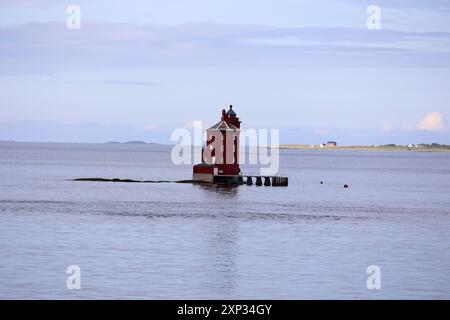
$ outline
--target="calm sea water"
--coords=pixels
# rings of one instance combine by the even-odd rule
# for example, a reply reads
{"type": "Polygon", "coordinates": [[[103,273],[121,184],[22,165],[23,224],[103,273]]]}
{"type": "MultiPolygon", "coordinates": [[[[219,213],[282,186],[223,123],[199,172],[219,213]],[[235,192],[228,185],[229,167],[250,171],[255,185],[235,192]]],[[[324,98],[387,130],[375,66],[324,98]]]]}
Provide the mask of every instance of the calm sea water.
{"type": "Polygon", "coordinates": [[[142,184],[74,182],[72,178],[91,177],[167,180],[191,179],[191,166],[174,166],[170,159],[171,147],[147,145],[17,143],[1,142],[0,147],[0,298],[13,299],[148,298],[255,299],[350,298],[425,298],[450,299],[450,153],[307,151],[281,150],[281,171],[289,176],[289,188],[245,186],[230,188],[210,187],[186,184],[142,184]],[[74,264],[81,268],[81,290],[68,290],[66,268],[74,264]],[[381,290],[368,290],[366,269],[371,264],[381,268],[381,290]],[[345,183],[350,185],[349,189],[342,188],[345,183]]]}

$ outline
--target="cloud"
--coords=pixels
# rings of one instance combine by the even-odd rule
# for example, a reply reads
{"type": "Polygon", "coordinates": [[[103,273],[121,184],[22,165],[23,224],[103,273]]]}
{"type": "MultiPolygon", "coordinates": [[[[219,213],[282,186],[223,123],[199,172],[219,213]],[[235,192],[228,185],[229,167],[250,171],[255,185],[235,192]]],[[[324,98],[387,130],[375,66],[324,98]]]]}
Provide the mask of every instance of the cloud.
{"type": "Polygon", "coordinates": [[[403,124],[400,129],[400,131],[407,133],[407,132],[411,132],[415,131],[415,127],[414,124],[406,123],[408,124],[403,124]]]}
{"type": "Polygon", "coordinates": [[[426,0],[428,1],[420,0],[379,0],[375,1],[371,0],[346,0],[351,3],[364,6],[368,6],[374,4],[383,8],[384,7],[400,9],[407,10],[413,8],[433,10],[450,10],[450,2],[447,0],[426,0]]]}
{"type": "Polygon", "coordinates": [[[0,0],[0,6],[11,6],[20,7],[43,8],[56,5],[63,4],[67,5],[70,4],[70,0],[0,0]]]}
{"type": "Polygon", "coordinates": [[[68,30],[63,22],[32,23],[0,28],[0,74],[29,74],[44,73],[49,74],[62,71],[81,70],[93,70],[119,68],[168,67],[322,67],[450,67],[450,33],[442,32],[403,32],[384,30],[374,33],[366,29],[348,28],[313,28],[207,24],[186,24],[175,26],[162,26],[152,25],[138,26],[130,24],[84,21],[81,30],[68,30]]]}
{"type": "Polygon", "coordinates": [[[160,127],[160,125],[155,123],[150,123],[152,124],[148,124],[143,127],[144,130],[152,130],[159,129],[160,127]]]}
{"type": "Polygon", "coordinates": [[[417,130],[436,132],[447,132],[448,130],[447,126],[445,124],[444,118],[442,113],[436,111],[428,114],[421,120],[417,126],[417,130]]]}
{"type": "Polygon", "coordinates": [[[326,129],[318,128],[320,129],[316,129],[315,128],[314,133],[320,136],[329,136],[331,134],[331,130],[330,129],[326,129]]]}
{"type": "Polygon", "coordinates": [[[188,129],[192,129],[196,127],[200,122],[201,124],[201,121],[197,120],[193,120],[188,122],[183,125],[183,128],[188,129]]]}
{"type": "Polygon", "coordinates": [[[381,130],[383,133],[392,132],[394,129],[393,125],[389,123],[386,123],[382,125],[381,130]]]}
{"type": "Polygon", "coordinates": [[[156,82],[143,81],[121,80],[101,80],[97,81],[79,81],[74,83],[81,84],[93,84],[108,85],[112,85],[139,86],[162,86],[162,83],[156,82]]]}
{"type": "Polygon", "coordinates": [[[54,7],[62,6],[66,7],[73,4],[80,5],[84,5],[93,1],[89,0],[79,0],[75,1],[71,0],[0,0],[0,7],[16,7],[20,9],[26,8],[35,9],[46,9],[54,7]]]}

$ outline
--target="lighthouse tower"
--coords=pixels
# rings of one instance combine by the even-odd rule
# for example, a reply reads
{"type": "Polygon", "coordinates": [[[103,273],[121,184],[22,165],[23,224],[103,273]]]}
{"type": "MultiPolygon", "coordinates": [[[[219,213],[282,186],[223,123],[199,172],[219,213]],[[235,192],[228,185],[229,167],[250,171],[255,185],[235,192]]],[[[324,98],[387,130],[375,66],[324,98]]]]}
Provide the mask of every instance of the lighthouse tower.
{"type": "Polygon", "coordinates": [[[207,138],[206,145],[202,151],[202,163],[194,166],[193,171],[193,181],[218,182],[234,182],[238,181],[240,172],[239,163],[239,148],[240,122],[231,104],[228,111],[222,110],[221,120],[207,130],[207,138]]]}

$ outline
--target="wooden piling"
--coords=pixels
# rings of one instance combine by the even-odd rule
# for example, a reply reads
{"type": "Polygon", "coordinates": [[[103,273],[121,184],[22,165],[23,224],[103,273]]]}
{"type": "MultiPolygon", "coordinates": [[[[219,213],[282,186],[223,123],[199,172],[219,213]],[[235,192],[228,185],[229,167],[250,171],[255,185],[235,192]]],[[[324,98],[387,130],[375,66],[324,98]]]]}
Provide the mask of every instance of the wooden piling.
{"type": "Polygon", "coordinates": [[[272,177],[272,186],[288,186],[288,177],[276,176],[274,177],[272,177]]]}

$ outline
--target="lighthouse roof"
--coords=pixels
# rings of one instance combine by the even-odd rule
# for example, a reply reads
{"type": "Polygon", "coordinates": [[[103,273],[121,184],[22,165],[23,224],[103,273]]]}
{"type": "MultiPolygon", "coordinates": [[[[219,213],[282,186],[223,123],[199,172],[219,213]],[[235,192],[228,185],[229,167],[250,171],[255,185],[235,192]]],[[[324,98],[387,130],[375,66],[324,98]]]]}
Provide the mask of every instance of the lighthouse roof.
{"type": "Polygon", "coordinates": [[[209,130],[238,130],[240,129],[231,124],[226,122],[227,121],[221,121],[217,123],[216,124],[209,128],[209,130]]]}
{"type": "Polygon", "coordinates": [[[232,116],[236,116],[236,114],[232,108],[234,107],[231,105],[230,104],[229,110],[225,113],[228,115],[232,116]]]}

